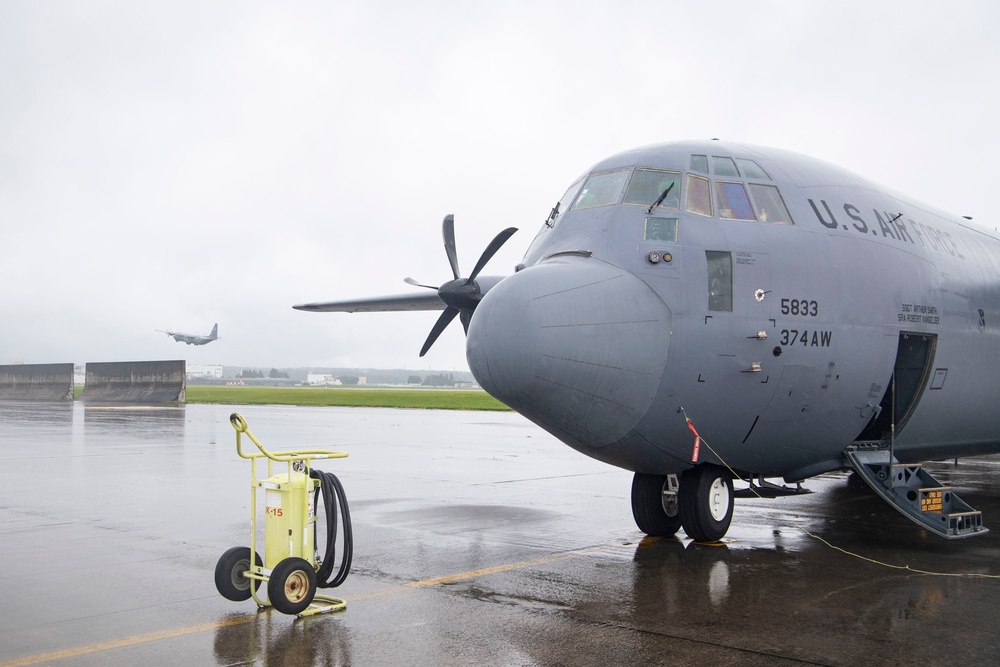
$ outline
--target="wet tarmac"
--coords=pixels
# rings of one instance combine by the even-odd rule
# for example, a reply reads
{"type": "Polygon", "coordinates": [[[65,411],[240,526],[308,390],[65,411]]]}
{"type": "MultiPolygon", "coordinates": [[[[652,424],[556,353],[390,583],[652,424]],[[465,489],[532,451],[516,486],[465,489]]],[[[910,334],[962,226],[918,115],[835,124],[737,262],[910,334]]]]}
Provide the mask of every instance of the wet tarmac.
{"type": "Polygon", "coordinates": [[[248,543],[249,464],[236,456],[229,406],[138,408],[0,402],[0,441],[4,470],[0,499],[0,558],[5,574],[0,606],[0,667],[16,665],[696,665],[994,665],[1000,637],[1000,460],[984,459],[934,465],[996,530],[988,535],[952,542],[927,534],[865,490],[852,488],[841,473],[810,480],[811,495],[769,500],[738,500],[732,529],[719,547],[682,539],[644,539],[633,523],[628,502],[631,475],[574,453],[516,414],[257,406],[238,407],[252,430],[269,447],[307,446],[347,450],[351,457],[319,466],[340,476],[351,503],[355,543],[353,573],[334,593],[349,601],[345,612],[302,620],[221,598],[212,582],[216,561],[227,548],[248,543]]]}

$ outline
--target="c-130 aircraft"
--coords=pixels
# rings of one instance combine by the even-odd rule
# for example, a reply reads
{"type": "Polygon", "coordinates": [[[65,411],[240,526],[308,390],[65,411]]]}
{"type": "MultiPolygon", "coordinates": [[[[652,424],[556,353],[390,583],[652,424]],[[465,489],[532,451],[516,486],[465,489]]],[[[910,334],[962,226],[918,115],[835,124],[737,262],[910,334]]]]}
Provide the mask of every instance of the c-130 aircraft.
{"type": "Polygon", "coordinates": [[[927,529],[950,539],[987,533],[980,515],[921,466],[920,461],[1000,452],[1000,414],[991,403],[1000,391],[1000,236],[977,224],[921,204],[828,163],[783,150],[713,140],[664,143],[623,152],[599,162],[577,179],[554,207],[512,276],[478,276],[515,228],[498,233],[468,277],[459,276],[452,215],[443,220],[444,245],[455,278],[426,293],[295,305],[304,311],[444,310],[421,350],[421,357],[457,315],[467,331],[467,363],[484,390],[581,453],[634,472],[630,503],[638,528],[651,535],[672,535],[682,528],[695,541],[713,541],[724,537],[733,518],[733,478],[745,479],[759,495],[783,495],[796,489],[763,481],[778,476],[790,484],[833,470],[852,469],[889,503],[927,529]]]}
{"type": "Polygon", "coordinates": [[[206,344],[219,339],[218,334],[218,324],[215,323],[212,330],[208,335],[193,334],[163,330],[156,330],[174,338],[175,342],[183,342],[190,345],[194,345],[198,346],[206,344]]]}

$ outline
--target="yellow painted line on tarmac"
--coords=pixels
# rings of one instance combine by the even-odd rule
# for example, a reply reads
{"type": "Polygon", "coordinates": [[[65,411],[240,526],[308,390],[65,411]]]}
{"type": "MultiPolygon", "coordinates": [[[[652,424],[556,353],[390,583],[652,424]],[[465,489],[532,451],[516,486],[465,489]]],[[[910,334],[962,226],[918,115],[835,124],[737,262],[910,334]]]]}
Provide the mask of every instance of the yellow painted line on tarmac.
{"type": "Polygon", "coordinates": [[[143,634],[116,640],[69,648],[0,662],[0,667],[21,667],[75,657],[167,639],[247,623],[255,619],[251,617],[238,617],[225,620],[143,634]]]}
{"type": "MultiPolygon", "coordinates": [[[[259,618],[254,614],[177,628],[136,635],[125,638],[0,661],[0,667],[23,667],[117,649],[250,623],[259,618]]],[[[630,545],[602,545],[540,557],[533,559],[417,581],[357,595],[348,600],[349,605],[369,600],[403,593],[414,590],[543,565],[584,555],[630,545]]]]}
{"type": "MultiPolygon", "coordinates": [[[[471,571],[411,582],[397,586],[361,594],[351,598],[351,602],[359,602],[401,593],[416,589],[420,589],[443,584],[447,584],[505,572],[529,568],[601,551],[612,549],[621,546],[635,546],[630,544],[627,545],[602,545],[571,551],[558,553],[529,560],[495,566],[471,571]]],[[[1,663],[0,667],[7,667],[1,663]]]]}

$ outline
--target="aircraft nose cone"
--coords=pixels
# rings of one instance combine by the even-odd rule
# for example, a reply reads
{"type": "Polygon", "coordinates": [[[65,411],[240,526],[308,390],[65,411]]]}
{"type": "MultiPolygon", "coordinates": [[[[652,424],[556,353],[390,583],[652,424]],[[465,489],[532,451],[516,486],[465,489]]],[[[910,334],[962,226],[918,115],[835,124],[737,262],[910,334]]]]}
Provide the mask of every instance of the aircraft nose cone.
{"type": "Polygon", "coordinates": [[[610,445],[627,435],[647,412],[660,384],[669,347],[671,313],[664,303],[645,283],[626,271],[592,258],[568,256],[549,260],[508,277],[487,292],[476,311],[469,328],[466,355],[473,374],[486,391],[574,447],[585,449],[610,445]]]}

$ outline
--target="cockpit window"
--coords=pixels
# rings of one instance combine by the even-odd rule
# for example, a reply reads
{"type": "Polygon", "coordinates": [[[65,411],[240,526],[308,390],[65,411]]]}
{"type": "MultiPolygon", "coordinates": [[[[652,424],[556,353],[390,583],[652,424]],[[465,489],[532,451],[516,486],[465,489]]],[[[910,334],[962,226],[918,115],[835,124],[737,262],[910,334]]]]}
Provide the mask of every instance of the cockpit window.
{"type": "Polygon", "coordinates": [[[645,220],[644,240],[651,241],[661,241],[673,243],[677,243],[677,236],[678,218],[652,217],[647,217],[645,220]]]}
{"type": "Polygon", "coordinates": [[[678,209],[680,200],[680,176],[679,172],[661,171],[646,169],[636,169],[632,176],[625,194],[624,203],[649,207],[659,201],[658,207],[678,209]],[[662,195],[666,192],[666,196],[662,195]]]}
{"type": "Polygon", "coordinates": [[[744,220],[756,220],[755,215],[745,188],[742,183],[732,182],[716,181],[716,192],[718,203],[719,217],[723,219],[744,220]]]}
{"type": "Polygon", "coordinates": [[[711,196],[709,179],[691,174],[688,174],[686,180],[686,187],[685,198],[687,211],[710,217],[712,216],[711,196]]]}
{"type": "Polygon", "coordinates": [[[713,173],[718,176],[722,176],[739,177],[739,173],[732,158],[716,156],[712,156],[712,161],[713,173]]]}
{"type": "Polygon", "coordinates": [[[708,160],[706,155],[702,155],[692,154],[690,161],[690,170],[706,174],[709,172],[708,165],[708,160]]]}
{"type": "Polygon", "coordinates": [[[736,162],[743,176],[748,179],[771,180],[770,176],[753,160],[742,158],[736,158],[736,162]]]}
{"type": "Polygon", "coordinates": [[[573,206],[573,210],[587,208],[612,205],[617,203],[620,197],[629,173],[628,169],[615,171],[593,174],[587,180],[579,196],[573,206]]]}
{"type": "Polygon", "coordinates": [[[778,224],[794,224],[777,187],[763,184],[750,184],[749,187],[762,222],[766,222],[778,224]]]}

